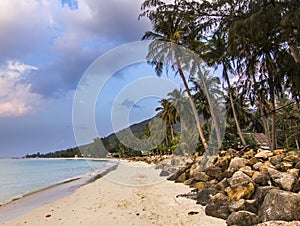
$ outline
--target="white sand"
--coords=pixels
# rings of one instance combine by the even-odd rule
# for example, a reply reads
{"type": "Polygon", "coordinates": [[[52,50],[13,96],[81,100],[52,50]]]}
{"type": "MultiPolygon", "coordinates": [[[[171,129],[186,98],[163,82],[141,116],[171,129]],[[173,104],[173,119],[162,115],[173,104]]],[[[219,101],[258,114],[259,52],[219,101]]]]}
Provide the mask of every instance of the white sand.
{"type": "Polygon", "coordinates": [[[5,223],[3,225],[28,225],[32,226],[49,225],[85,225],[87,226],[110,225],[196,225],[219,226],[226,225],[225,221],[220,219],[210,217],[205,215],[203,206],[196,205],[196,201],[180,197],[176,199],[177,194],[183,194],[188,192],[192,189],[182,184],[177,184],[166,180],[158,176],[160,171],[155,169],[144,163],[138,162],[121,162],[116,170],[109,173],[104,177],[82,187],[69,196],[46,205],[18,218],[5,223]],[[191,211],[195,211],[200,213],[193,215],[187,215],[191,211]]]}

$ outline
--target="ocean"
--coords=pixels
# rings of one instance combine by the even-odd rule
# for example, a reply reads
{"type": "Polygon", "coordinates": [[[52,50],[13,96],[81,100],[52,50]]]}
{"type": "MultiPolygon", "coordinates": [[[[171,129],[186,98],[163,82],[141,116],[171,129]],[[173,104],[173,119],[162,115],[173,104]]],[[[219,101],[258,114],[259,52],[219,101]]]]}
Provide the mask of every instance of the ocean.
{"type": "Polygon", "coordinates": [[[92,172],[97,172],[114,165],[115,163],[110,161],[100,160],[70,159],[0,159],[0,206],[11,201],[22,197],[26,195],[59,183],[70,181],[75,178],[79,177],[92,172]]]}

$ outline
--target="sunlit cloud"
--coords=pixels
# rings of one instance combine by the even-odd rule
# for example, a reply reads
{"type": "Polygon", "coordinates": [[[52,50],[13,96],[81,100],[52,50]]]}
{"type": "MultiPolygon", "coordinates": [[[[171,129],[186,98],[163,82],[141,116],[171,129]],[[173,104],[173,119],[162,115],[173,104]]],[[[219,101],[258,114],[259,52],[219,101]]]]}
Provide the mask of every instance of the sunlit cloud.
{"type": "Polygon", "coordinates": [[[37,68],[33,66],[22,63],[18,61],[13,61],[9,60],[11,61],[7,61],[5,65],[0,66],[0,117],[9,117],[20,116],[25,115],[32,112],[36,110],[36,107],[40,105],[42,101],[42,97],[38,94],[31,91],[31,84],[26,81],[26,74],[33,70],[37,70],[37,68]]]}

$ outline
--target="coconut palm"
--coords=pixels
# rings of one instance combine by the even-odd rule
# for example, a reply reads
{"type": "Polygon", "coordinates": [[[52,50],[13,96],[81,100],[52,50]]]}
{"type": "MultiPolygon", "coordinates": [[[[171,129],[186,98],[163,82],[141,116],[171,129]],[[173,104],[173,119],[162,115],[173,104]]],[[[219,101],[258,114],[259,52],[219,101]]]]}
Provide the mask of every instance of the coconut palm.
{"type": "Polygon", "coordinates": [[[148,39],[153,40],[149,47],[149,51],[147,57],[150,63],[154,66],[156,71],[159,76],[162,74],[164,68],[169,66],[179,74],[187,93],[191,107],[196,123],[199,134],[205,150],[208,150],[208,146],[202,129],[200,120],[194,103],[192,97],[184,71],[189,68],[190,58],[186,55],[188,51],[181,46],[187,46],[187,40],[192,40],[191,36],[193,36],[192,29],[190,29],[191,23],[186,18],[187,14],[184,15],[180,14],[181,1],[175,1],[174,4],[167,4],[161,1],[155,0],[146,0],[142,5],[143,13],[139,16],[145,16],[149,18],[153,26],[153,31],[147,31],[142,38],[143,40],[148,39]],[[150,7],[156,7],[153,11],[150,7]]]}

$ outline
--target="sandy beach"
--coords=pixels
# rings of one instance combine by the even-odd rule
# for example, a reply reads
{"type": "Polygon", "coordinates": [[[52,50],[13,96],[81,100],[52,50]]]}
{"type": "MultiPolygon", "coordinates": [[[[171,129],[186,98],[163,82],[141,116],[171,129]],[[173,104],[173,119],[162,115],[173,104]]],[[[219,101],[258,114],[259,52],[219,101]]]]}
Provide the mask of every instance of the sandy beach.
{"type": "Polygon", "coordinates": [[[171,181],[167,181],[165,177],[159,177],[160,170],[156,170],[155,167],[142,162],[133,162],[121,161],[116,170],[110,172],[103,177],[93,182],[79,188],[75,192],[68,196],[38,208],[17,218],[11,220],[2,224],[11,226],[22,225],[31,225],[35,226],[46,225],[85,225],[90,226],[97,225],[196,225],[219,226],[226,225],[224,220],[206,216],[204,212],[204,207],[197,205],[195,201],[180,197],[175,196],[186,193],[190,191],[189,187],[182,184],[177,184],[171,181]],[[189,214],[191,211],[198,214],[189,214]]]}

